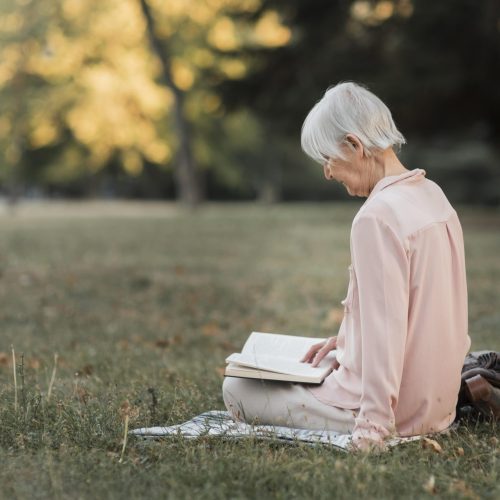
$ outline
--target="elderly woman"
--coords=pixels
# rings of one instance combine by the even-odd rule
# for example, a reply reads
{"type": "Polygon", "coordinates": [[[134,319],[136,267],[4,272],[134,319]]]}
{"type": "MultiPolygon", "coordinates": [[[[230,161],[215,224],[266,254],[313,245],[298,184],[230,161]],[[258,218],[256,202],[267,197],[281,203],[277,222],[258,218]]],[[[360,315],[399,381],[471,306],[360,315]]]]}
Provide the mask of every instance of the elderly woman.
{"type": "Polygon", "coordinates": [[[343,82],[329,88],[308,114],[303,125],[301,141],[303,150],[323,166],[325,179],[341,182],[350,195],[367,198],[352,221],[350,240],[351,263],[347,295],[343,301],[344,317],[337,335],[313,346],[300,361],[316,365],[330,350],[337,349],[334,369],[321,386],[226,377],[223,384],[223,401],[235,418],[262,423],[351,432],[353,445],[361,450],[384,445],[384,440],[393,435],[408,436],[444,430],[454,421],[462,365],[469,349],[467,288],[463,236],[458,216],[439,186],[426,177],[426,171],[420,168],[409,170],[401,163],[395,153],[406,140],[396,127],[389,110],[380,99],[363,86],[352,82],[343,82]]]}

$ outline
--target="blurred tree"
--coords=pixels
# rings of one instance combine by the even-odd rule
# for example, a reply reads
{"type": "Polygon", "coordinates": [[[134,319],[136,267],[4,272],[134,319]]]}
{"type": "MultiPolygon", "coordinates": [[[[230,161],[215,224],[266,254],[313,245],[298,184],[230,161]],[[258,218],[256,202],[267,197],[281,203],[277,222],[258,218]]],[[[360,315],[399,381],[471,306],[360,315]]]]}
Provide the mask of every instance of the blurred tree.
{"type": "MultiPolygon", "coordinates": [[[[32,178],[39,182],[66,183],[79,178],[96,179],[99,171],[119,163],[128,175],[140,177],[146,162],[176,170],[177,196],[191,204],[202,198],[203,185],[198,182],[204,171],[212,168],[219,177],[236,179],[239,170],[239,182],[244,183],[244,171],[232,162],[233,148],[219,145],[224,139],[209,131],[227,131],[225,110],[213,86],[223,80],[242,78],[256,61],[239,58],[238,48],[246,44],[257,46],[277,46],[288,42],[288,33],[275,15],[264,12],[253,22],[234,23],[224,12],[254,12],[260,5],[260,0],[173,0],[167,3],[157,0],[108,0],[96,1],[72,0],[5,0],[1,5],[0,36],[0,140],[4,143],[1,176],[12,179],[32,178]],[[229,155],[223,162],[217,149],[229,155]]],[[[239,116],[251,128],[257,126],[250,113],[239,116]]]]}
{"type": "Polygon", "coordinates": [[[165,83],[172,91],[174,98],[174,114],[176,129],[178,133],[180,143],[176,165],[176,176],[180,199],[190,205],[195,205],[200,202],[202,196],[194,162],[191,143],[190,125],[184,114],[184,96],[182,91],[175,83],[172,76],[172,71],[171,56],[167,48],[166,43],[162,43],[157,34],[156,24],[151,10],[148,4],[147,0],[139,0],[146,21],[147,29],[151,45],[160,60],[165,83]]]}
{"type": "MultiPolygon", "coordinates": [[[[229,110],[245,107],[250,101],[256,114],[282,136],[294,137],[298,153],[300,128],[308,111],[329,86],[343,80],[362,81],[387,102],[403,132],[413,138],[432,142],[443,137],[452,137],[451,141],[481,141],[488,147],[496,148],[496,161],[489,164],[490,174],[485,176],[484,189],[491,191],[487,183],[500,181],[500,86],[500,2],[496,0],[443,0],[436,2],[429,0],[291,0],[287,2],[276,0],[263,0],[260,10],[275,9],[294,34],[289,44],[272,51],[246,49],[258,54],[262,64],[244,80],[221,82],[218,90],[224,98],[224,103],[229,110]]],[[[464,169],[481,168],[479,156],[474,164],[464,169]]],[[[467,183],[472,172],[464,172],[462,182],[467,183]]],[[[500,186],[492,197],[500,202],[500,186]]],[[[481,157],[489,157],[486,151],[481,157]]]]}
{"type": "MultiPolygon", "coordinates": [[[[419,166],[436,158],[438,164],[455,166],[457,197],[500,200],[500,93],[497,82],[500,71],[500,1],[444,0],[288,0],[67,0],[1,0],[0,5],[0,181],[14,195],[24,181],[44,186],[70,186],[74,193],[130,192],[175,195],[191,204],[208,195],[239,197],[257,196],[263,200],[316,195],[321,187],[315,170],[304,170],[307,160],[300,151],[300,127],[307,112],[330,84],[343,80],[363,81],[387,102],[404,134],[412,137],[407,151],[419,166]],[[478,171],[474,190],[463,188],[478,171]],[[425,149],[431,153],[426,158],[417,151],[425,149]]],[[[436,177],[450,178],[451,167],[436,167],[436,177]]]]}
{"type": "Polygon", "coordinates": [[[143,32],[139,12],[133,2],[109,0],[102,2],[31,0],[9,0],[2,3],[2,38],[0,68],[0,136],[6,144],[3,173],[19,180],[29,174],[37,180],[64,181],[92,174],[103,168],[115,157],[120,158],[124,169],[131,175],[141,172],[143,158],[156,163],[166,163],[171,155],[171,146],[161,135],[160,124],[171,104],[171,95],[154,82],[155,65],[141,41],[143,32]],[[31,165],[27,158],[42,150],[47,154],[37,156],[41,164],[31,165]]]}
{"type": "MultiPolygon", "coordinates": [[[[263,0],[260,9],[252,15],[258,16],[261,10],[276,9],[295,35],[290,43],[276,50],[258,50],[261,61],[259,69],[243,80],[221,82],[219,89],[228,109],[243,106],[250,99],[257,113],[288,133],[296,133],[312,103],[319,99],[328,86],[346,79],[363,81],[386,98],[406,130],[425,135],[444,128],[461,129],[477,121],[486,122],[491,138],[500,136],[500,90],[497,82],[500,76],[500,1],[444,0],[437,2],[422,0],[291,0],[285,3],[278,0],[263,0]],[[443,109],[439,119],[428,120],[435,109],[443,109]]],[[[245,51],[257,52],[251,47],[245,51]]]]}

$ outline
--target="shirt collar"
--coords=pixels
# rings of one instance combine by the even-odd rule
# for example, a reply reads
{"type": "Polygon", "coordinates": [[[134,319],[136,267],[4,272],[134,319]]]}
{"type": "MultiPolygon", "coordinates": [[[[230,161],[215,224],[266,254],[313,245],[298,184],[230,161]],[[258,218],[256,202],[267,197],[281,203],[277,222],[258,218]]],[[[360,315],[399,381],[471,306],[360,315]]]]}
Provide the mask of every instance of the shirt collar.
{"type": "Polygon", "coordinates": [[[374,197],[374,195],[383,189],[393,184],[403,181],[413,181],[421,179],[422,177],[426,175],[426,171],[423,169],[418,168],[396,175],[386,176],[379,180],[375,185],[366,200],[367,201],[374,197]]]}

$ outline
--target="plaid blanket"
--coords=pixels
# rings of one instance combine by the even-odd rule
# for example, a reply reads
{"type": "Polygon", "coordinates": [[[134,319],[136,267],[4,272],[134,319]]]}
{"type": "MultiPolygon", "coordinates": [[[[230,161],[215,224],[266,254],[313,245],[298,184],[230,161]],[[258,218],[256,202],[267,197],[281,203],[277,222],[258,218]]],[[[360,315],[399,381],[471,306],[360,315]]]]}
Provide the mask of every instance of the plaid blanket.
{"type": "MultiPolygon", "coordinates": [[[[351,440],[351,435],[325,430],[313,430],[270,425],[255,425],[234,421],[227,411],[213,410],[202,413],[183,423],[167,427],[138,428],[130,431],[131,435],[147,439],[158,439],[181,435],[190,439],[206,436],[217,436],[223,438],[238,439],[251,437],[275,440],[282,442],[292,443],[303,442],[309,445],[326,445],[340,450],[347,451],[351,440]]],[[[418,440],[423,436],[414,436],[410,437],[397,437],[385,442],[389,448],[401,443],[418,440]]]]}

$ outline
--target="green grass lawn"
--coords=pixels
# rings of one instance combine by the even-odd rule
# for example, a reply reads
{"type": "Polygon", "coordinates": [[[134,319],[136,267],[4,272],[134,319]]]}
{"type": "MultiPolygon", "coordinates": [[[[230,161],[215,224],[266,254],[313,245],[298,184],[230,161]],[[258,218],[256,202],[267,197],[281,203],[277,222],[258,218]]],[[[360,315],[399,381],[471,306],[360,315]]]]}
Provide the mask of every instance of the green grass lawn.
{"type": "MultiPolygon", "coordinates": [[[[498,426],[484,423],[464,426],[447,436],[440,436],[441,454],[411,443],[379,456],[348,455],[325,448],[251,440],[227,442],[207,438],[193,443],[179,438],[150,444],[129,439],[123,462],[119,463],[124,426],[123,406],[130,402],[130,427],[180,423],[205,410],[224,409],[221,392],[224,357],[239,349],[251,330],[326,337],[335,334],[342,318],[341,304],[348,282],[350,224],[361,202],[349,204],[285,204],[268,207],[249,204],[211,204],[191,214],[169,204],[69,204],[21,206],[16,214],[0,213],[0,314],[2,330],[0,348],[0,497],[5,498],[255,498],[400,498],[404,497],[499,498],[500,451],[497,437],[498,426]],[[16,353],[18,395],[16,410],[11,345],[16,353]],[[56,352],[59,357],[50,395],[49,391],[56,352]]],[[[469,327],[474,349],[500,349],[500,213],[457,206],[464,230],[469,286],[469,327]]]]}

